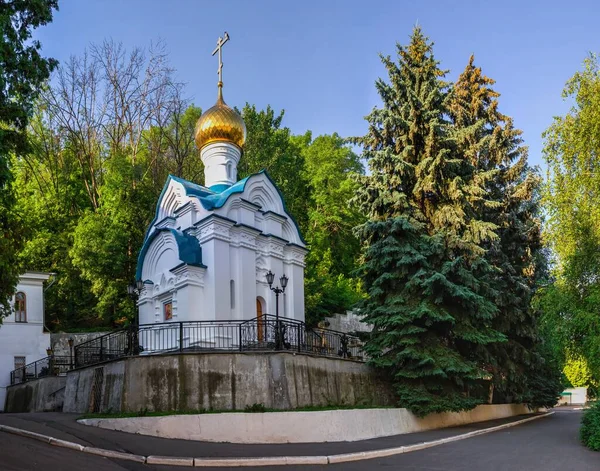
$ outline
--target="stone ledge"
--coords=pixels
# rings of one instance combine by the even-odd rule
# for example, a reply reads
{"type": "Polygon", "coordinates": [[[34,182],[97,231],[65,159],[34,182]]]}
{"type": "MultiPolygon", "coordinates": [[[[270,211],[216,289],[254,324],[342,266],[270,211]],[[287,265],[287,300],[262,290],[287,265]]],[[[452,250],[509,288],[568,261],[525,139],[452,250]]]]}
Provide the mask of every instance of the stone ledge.
{"type": "Polygon", "coordinates": [[[80,420],[81,424],[112,430],[171,439],[251,444],[256,443],[302,443],[351,441],[357,441],[456,426],[527,414],[531,412],[525,405],[509,404],[481,405],[470,411],[455,413],[432,414],[424,418],[417,417],[406,409],[393,408],[383,409],[350,409],[304,412],[299,411],[289,412],[197,414],[148,417],[93,419],[80,420]]]}

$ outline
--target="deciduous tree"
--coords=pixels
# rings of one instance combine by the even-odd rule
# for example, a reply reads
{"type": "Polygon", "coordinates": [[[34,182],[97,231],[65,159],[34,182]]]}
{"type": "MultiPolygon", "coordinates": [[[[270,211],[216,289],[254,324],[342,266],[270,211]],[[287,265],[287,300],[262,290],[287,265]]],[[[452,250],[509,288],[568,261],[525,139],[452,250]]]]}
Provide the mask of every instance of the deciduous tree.
{"type": "Polygon", "coordinates": [[[48,78],[56,63],[53,59],[44,58],[40,53],[40,42],[31,40],[32,30],[52,21],[53,10],[57,9],[57,0],[32,0],[28,2],[20,1],[1,2],[0,7],[0,233],[0,316],[9,308],[8,301],[13,294],[21,269],[17,256],[23,240],[23,227],[18,215],[14,210],[15,199],[12,189],[13,176],[9,165],[11,153],[24,154],[27,150],[26,128],[32,111],[32,107],[41,87],[48,78]]]}

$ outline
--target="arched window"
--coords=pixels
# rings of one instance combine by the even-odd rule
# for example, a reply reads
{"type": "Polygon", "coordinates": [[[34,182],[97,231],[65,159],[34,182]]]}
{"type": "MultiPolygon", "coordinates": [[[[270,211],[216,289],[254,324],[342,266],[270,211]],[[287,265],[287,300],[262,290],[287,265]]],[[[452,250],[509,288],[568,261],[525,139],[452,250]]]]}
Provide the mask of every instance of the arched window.
{"type": "Polygon", "coordinates": [[[26,296],[24,292],[17,292],[15,298],[15,322],[19,322],[23,323],[27,322],[26,296]]]}

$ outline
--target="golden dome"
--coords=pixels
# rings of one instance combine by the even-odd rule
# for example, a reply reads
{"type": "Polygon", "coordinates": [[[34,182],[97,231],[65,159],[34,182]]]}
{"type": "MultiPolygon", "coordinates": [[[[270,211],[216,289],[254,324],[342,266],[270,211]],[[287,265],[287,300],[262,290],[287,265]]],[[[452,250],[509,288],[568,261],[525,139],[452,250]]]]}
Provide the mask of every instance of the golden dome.
{"type": "Polygon", "coordinates": [[[195,132],[195,141],[198,148],[199,149],[213,142],[223,141],[232,143],[241,148],[245,142],[246,136],[246,126],[241,116],[224,102],[222,94],[222,84],[220,81],[218,91],[218,98],[216,104],[201,115],[197,122],[195,132]]]}

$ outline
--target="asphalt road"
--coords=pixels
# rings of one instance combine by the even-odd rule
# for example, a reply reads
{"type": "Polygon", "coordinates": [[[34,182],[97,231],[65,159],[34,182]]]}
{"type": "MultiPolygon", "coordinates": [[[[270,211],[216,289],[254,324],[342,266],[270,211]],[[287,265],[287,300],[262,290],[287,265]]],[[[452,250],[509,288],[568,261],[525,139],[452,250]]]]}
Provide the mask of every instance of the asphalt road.
{"type": "MultiPolygon", "coordinates": [[[[557,411],[554,415],[501,431],[424,450],[392,457],[326,466],[299,466],[252,468],[244,468],[249,470],[280,471],[295,471],[302,470],[317,471],[358,470],[362,471],[379,470],[440,471],[474,470],[497,471],[575,471],[600,470],[600,454],[587,450],[578,442],[578,431],[581,413],[576,411],[557,411]]],[[[0,471],[46,470],[51,471],[89,470],[108,471],[175,471],[187,468],[149,466],[118,460],[112,460],[47,445],[37,441],[0,432],[0,471]]],[[[226,468],[213,468],[221,470],[226,468]]]]}

